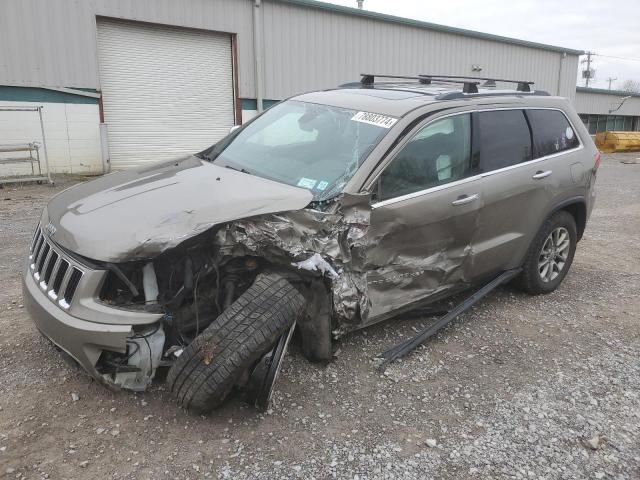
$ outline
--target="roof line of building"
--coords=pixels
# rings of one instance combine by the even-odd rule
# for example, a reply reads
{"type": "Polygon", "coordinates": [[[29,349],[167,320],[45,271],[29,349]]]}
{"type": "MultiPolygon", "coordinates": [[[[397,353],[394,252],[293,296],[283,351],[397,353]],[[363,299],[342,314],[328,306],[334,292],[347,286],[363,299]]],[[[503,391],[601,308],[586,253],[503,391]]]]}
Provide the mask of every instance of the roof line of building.
{"type": "Polygon", "coordinates": [[[437,31],[486,40],[501,42],[516,45],[545,50],[576,55],[581,55],[585,53],[583,50],[578,50],[534,42],[508,37],[438,24],[380,13],[367,10],[349,7],[327,3],[315,0],[273,0],[279,2],[341,13],[356,16],[417,27],[437,31]]]}
{"type": "Polygon", "coordinates": [[[631,92],[619,90],[613,90],[598,88],[583,87],[577,86],[576,89],[577,92],[586,93],[605,94],[615,96],[625,96],[640,97],[640,93],[635,92],[631,92]]]}

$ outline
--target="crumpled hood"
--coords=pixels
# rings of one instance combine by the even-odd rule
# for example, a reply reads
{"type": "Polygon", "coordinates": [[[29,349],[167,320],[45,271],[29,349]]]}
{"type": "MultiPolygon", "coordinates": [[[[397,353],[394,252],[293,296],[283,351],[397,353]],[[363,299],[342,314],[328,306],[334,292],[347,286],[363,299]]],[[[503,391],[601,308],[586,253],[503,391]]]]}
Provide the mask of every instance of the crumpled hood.
{"type": "Polygon", "coordinates": [[[119,262],[153,257],[218,224],[255,215],[303,209],[312,201],[312,195],[309,191],[225,168],[192,156],[186,158],[107,175],[93,181],[77,185],[60,193],[50,201],[43,216],[44,228],[49,221],[55,231],[51,237],[58,244],[73,252],[91,259],[112,262],[119,262]]]}

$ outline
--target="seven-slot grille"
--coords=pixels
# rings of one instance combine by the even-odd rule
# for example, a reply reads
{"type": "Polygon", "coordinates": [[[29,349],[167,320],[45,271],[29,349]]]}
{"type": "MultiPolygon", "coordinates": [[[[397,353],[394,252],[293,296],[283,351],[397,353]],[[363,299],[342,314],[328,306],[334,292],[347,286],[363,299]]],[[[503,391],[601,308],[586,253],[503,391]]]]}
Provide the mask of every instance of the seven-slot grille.
{"type": "Polygon", "coordinates": [[[69,308],[83,273],[83,271],[74,264],[70,257],[53,244],[44,234],[42,230],[38,225],[31,247],[29,267],[34,278],[42,290],[46,292],[47,296],[64,310],[69,308]]]}

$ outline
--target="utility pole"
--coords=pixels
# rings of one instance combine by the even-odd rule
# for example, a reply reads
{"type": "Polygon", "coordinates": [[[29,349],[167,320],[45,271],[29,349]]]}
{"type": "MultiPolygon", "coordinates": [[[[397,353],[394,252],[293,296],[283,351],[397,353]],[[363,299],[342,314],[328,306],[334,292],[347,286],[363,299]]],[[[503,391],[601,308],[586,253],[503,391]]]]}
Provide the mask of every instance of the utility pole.
{"type": "Polygon", "coordinates": [[[591,61],[592,61],[591,57],[596,54],[590,51],[587,51],[586,54],[587,58],[581,61],[581,63],[586,63],[586,70],[583,70],[583,77],[585,80],[585,87],[589,87],[589,81],[591,78],[591,61]]]}
{"type": "Polygon", "coordinates": [[[608,89],[611,90],[611,85],[613,80],[614,81],[618,79],[616,78],[609,77],[608,79],[607,77],[608,85],[608,89]]]}

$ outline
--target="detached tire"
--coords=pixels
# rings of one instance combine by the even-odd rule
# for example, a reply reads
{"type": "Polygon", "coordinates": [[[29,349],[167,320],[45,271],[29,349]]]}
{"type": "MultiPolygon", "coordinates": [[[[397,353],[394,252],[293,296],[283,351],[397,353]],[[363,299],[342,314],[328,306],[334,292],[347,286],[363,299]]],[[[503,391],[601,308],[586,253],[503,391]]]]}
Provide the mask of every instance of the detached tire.
{"type": "Polygon", "coordinates": [[[251,367],[266,353],[303,313],[305,308],[305,300],[302,294],[285,279],[275,274],[260,274],[250,288],[245,292],[189,345],[176,360],[168,372],[167,382],[172,392],[183,407],[198,413],[205,413],[219,406],[245,371],[251,367]]]}
{"type": "Polygon", "coordinates": [[[533,295],[550,293],[558,287],[568,272],[573,260],[577,243],[577,230],[574,218],[570,213],[562,210],[555,213],[547,219],[534,239],[526,256],[521,274],[514,281],[515,285],[522,290],[533,295]]]}

